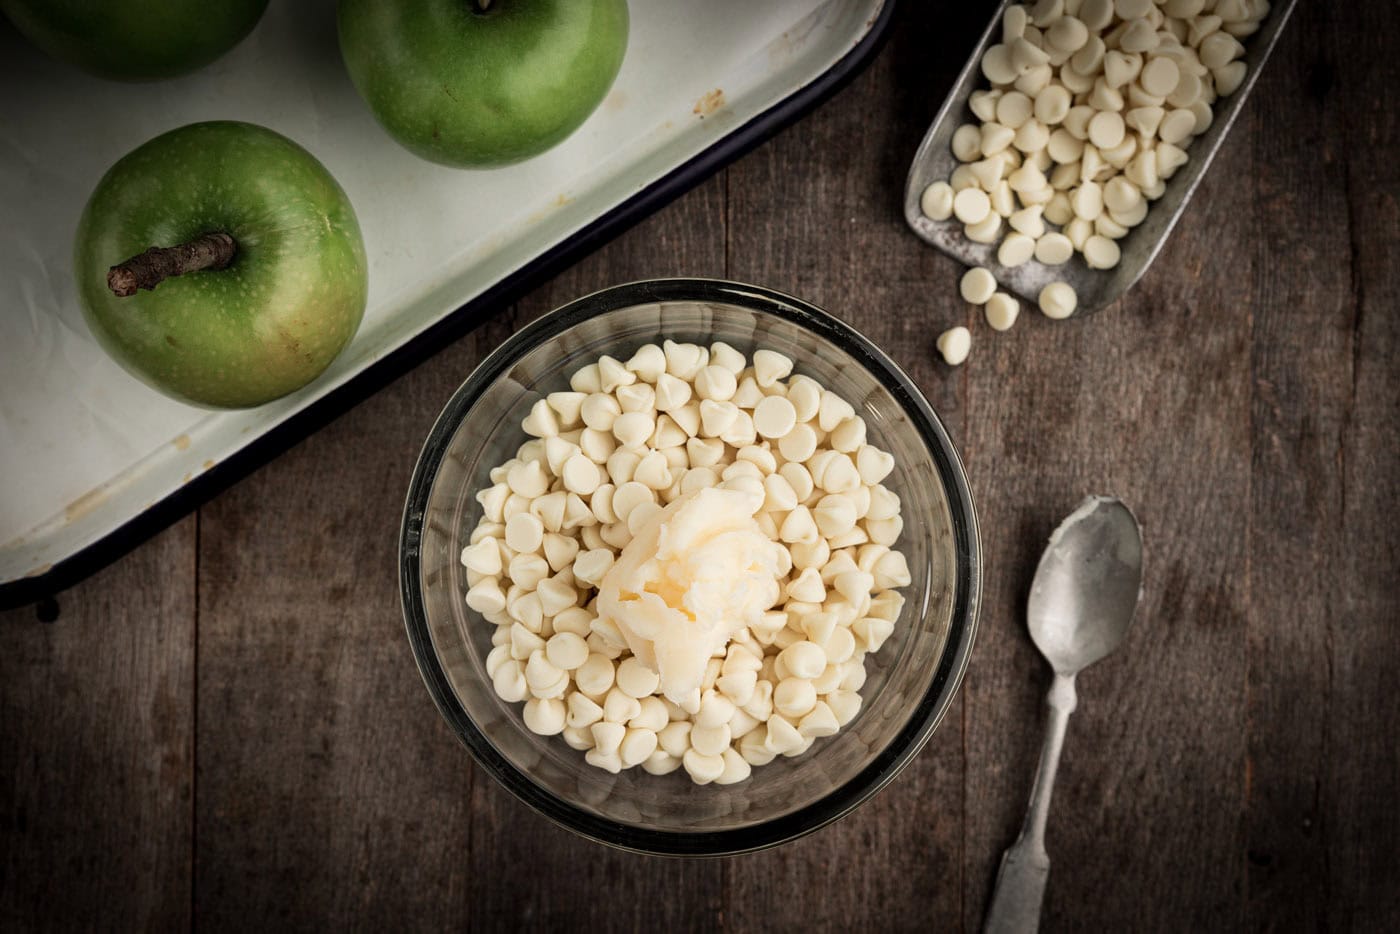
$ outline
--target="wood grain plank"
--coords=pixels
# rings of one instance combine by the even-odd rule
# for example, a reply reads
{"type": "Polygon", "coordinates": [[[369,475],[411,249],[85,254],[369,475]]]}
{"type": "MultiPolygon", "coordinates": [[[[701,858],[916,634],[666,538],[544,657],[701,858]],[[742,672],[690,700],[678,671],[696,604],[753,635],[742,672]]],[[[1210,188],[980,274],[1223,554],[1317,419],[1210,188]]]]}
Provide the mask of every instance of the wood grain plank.
{"type": "Polygon", "coordinates": [[[1144,528],[1145,590],[1133,629],[1119,652],[1078,678],[1080,704],[1070,723],[1047,832],[1051,869],[1043,916],[1043,930],[1212,930],[1237,928],[1242,917],[1246,641],[1244,619],[1249,599],[1242,546],[1248,525],[1251,273],[1262,250],[1253,235],[1252,193],[1237,180],[1251,176],[1254,102],[1243,116],[1168,245],[1144,279],[1116,305],[1090,318],[1055,323],[1027,305],[1013,331],[998,335],[954,297],[957,269],[947,262],[938,277],[948,311],[929,331],[969,317],[975,342],[964,376],[969,381],[967,454],[979,504],[988,569],[982,627],[963,694],[967,715],[967,846],[965,927],[976,928],[986,910],[1002,852],[1019,833],[1041,744],[1045,693],[1052,675],[1026,633],[1025,604],[1036,565],[1050,531],[1089,493],[1118,495],[1134,510],[1144,528]]]}
{"type": "MultiPolygon", "coordinates": [[[[730,276],[791,292],[850,322],[881,347],[919,384],[956,437],[964,430],[962,396],[958,382],[943,380],[929,357],[930,306],[943,298],[928,287],[939,261],[904,225],[901,204],[908,163],[990,9],[953,10],[904,5],[887,48],[866,73],[821,110],[730,169],[730,276]]],[[[961,925],[964,770],[961,704],[957,701],[924,751],[889,788],[836,824],[782,849],[727,860],[727,925],[737,930],[953,930],[961,925]]]]}
{"type": "Polygon", "coordinates": [[[1325,928],[1332,875],[1326,868],[1331,828],[1324,819],[1331,755],[1351,757],[1336,747],[1331,731],[1335,693],[1334,642],[1355,636],[1339,600],[1349,587],[1343,571],[1343,479],[1338,468],[1352,384],[1354,291],[1347,213],[1325,203],[1346,204],[1345,116],[1334,104],[1334,82],[1356,77],[1323,38],[1335,28],[1336,13],[1323,5],[1303,4],[1257,92],[1264,98],[1294,102],[1287,110],[1261,113],[1256,124],[1258,224],[1269,233],[1272,250],[1257,276],[1258,301],[1252,359],[1254,373],[1252,518],[1249,540],[1250,610],[1248,904],[1250,927],[1272,930],[1325,928]]]}
{"type": "MultiPolygon", "coordinates": [[[[472,850],[466,856],[473,881],[469,894],[480,919],[490,929],[660,931],[711,930],[719,926],[722,915],[722,864],[652,858],[605,848],[562,830],[532,812],[491,781],[482,779],[473,787],[471,821],[472,850]],[[513,886],[501,881],[514,873],[526,873],[549,884],[513,886]]],[[[725,177],[720,174],[522,300],[516,311],[519,325],[573,299],[605,287],[644,278],[725,275],[725,177]]]]}
{"type": "MultiPolygon", "coordinates": [[[[1389,725],[1400,722],[1400,696],[1394,689],[1394,673],[1400,669],[1400,643],[1394,627],[1400,616],[1400,554],[1395,543],[1395,518],[1400,512],[1400,473],[1395,462],[1400,425],[1400,317],[1400,270],[1395,261],[1400,224],[1400,170],[1393,159],[1376,155],[1400,153],[1400,116],[1389,97],[1396,73],[1394,37],[1400,29],[1400,12],[1394,4],[1353,4],[1333,8],[1338,23],[1331,45],[1334,61],[1347,63],[1336,91],[1340,104],[1351,271],[1350,384],[1339,444],[1341,495],[1337,561],[1341,583],[1329,658],[1332,688],[1328,726],[1327,791],[1321,816],[1327,839],[1328,925],[1337,930],[1394,930],[1400,920],[1400,761],[1389,725]]],[[[1338,366],[1330,378],[1340,380],[1345,369],[1338,366]]]]}
{"type": "Polygon", "coordinates": [[[0,929],[15,931],[70,930],[178,930],[188,928],[191,898],[191,865],[196,519],[189,516],[60,598],[60,614],[54,622],[39,622],[32,607],[0,613],[0,929]]]}

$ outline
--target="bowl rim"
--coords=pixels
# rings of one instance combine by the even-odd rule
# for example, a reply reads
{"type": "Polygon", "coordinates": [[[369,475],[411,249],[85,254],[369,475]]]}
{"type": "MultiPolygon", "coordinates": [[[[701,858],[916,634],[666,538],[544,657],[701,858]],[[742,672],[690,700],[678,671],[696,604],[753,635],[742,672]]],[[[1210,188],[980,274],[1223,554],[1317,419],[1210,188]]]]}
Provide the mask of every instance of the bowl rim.
{"type": "Polygon", "coordinates": [[[704,278],[665,278],[623,283],[582,296],[532,321],[493,350],[455,391],[433,425],[417,459],[409,488],[400,532],[399,565],[400,595],[407,635],[422,679],[439,711],[480,766],[523,803],[560,826],[595,841],[624,850],[662,856],[723,856],[765,849],[805,836],[848,814],[887,785],[918,754],[945,716],[966,671],[978,624],[982,581],[980,529],[963,462],[941,421],[906,373],[859,331],[812,304],[777,290],[725,280],[704,278]],[[421,541],[428,498],[452,435],[483,392],[533,347],[593,317],[636,305],[683,301],[725,303],[785,319],[835,344],[874,375],[899,404],[928,448],[948,498],[956,556],[955,588],[948,640],[933,679],[904,726],[880,754],[844,784],[796,811],[747,827],[713,831],[668,831],[621,823],[598,816],[546,790],[503,756],[478,728],[456,696],[432,644],[421,588],[421,541]]]}

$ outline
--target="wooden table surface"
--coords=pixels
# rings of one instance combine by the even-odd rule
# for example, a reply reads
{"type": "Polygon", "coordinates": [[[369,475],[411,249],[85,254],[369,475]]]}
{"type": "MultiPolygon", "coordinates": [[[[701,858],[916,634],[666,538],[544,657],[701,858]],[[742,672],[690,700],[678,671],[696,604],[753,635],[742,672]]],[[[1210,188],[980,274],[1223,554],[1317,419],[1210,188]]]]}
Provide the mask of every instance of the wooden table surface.
{"type": "Polygon", "coordinates": [[[1148,562],[1145,599],[1124,651],[1083,675],[1050,823],[1046,930],[1393,930],[1400,924],[1397,550],[1400,285],[1400,133],[1395,3],[1305,1],[1176,233],[1145,279],[1118,306],[1085,321],[1053,322],[1027,308],[1013,331],[995,335],[955,296],[958,268],[907,231],[899,213],[906,166],[991,6],[904,3],[890,42],[866,73],[819,110],[86,582],[59,596],[59,619],[41,623],[32,607],[0,616],[0,929],[395,929],[399,928],[977,930],[1002,851],[1018,830],[1037,754],[1046,670],[1026,635],[1023,610],[1030,577],[1047,533],[1089,491],[1120,494],[1144,521],[1148,562]],[[477,770],[431,705],[404,638],[396,586],[396,539],[404,491],[421,442],[445,400],[483,355],[526,321],[582,293],[626,280],[665,275],[723,276],[788,290],[831,310],[877,340],[920,385],[962,448],[980,513],[987,569],[981,626],[965,682],[950,715],[923,752],[889,788],[839,824],[774,851],[723,860],[679,862],[613,852],[554,828],[477,770]],[[932,337],[956,321],[975,332],[969,364],[952,371],[934,360],[932,337]]]}

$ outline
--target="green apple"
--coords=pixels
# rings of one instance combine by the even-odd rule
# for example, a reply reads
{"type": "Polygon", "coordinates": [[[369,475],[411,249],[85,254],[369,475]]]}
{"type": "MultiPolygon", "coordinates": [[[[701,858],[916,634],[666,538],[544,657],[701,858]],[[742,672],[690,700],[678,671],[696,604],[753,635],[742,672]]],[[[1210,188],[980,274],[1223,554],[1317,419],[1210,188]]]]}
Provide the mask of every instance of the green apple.
{"type": "Polygon", "coordinates": [[[251,407],[284,395],[315,379],[350,341],[362,320],[367,294],[366,256],[357,220],[345,193],[319,161],[292,141],[266,128],[239,122],[210,122],[184,126],[151,140],[122,158],[103,176],[82,214],[76,237],[74,263],[78,291],[87,322],[101,345],[130,372],[173,397],[209,407],[251,407]]]}
{"type": "Polygon", "coordinates": [[[625,0],[379,0],[340,0],[338,10],[340,45],[351,78],[378,120],[398,142],[422,157],[451,166],[480,167],[499,166],[530,158],[556,145],[578,128],[601,102],[618,73],[627,44],[629,17],[625,0]]]}
{"type": "Polygon", "coordinates": [[[17,0],[0,0],[0,8],[27,38],[46,53],[99,76],[127,80],[145,80],[169,77],[197,69],[217,59],[249,34],[261,17],[268,0],[17,0]]]}

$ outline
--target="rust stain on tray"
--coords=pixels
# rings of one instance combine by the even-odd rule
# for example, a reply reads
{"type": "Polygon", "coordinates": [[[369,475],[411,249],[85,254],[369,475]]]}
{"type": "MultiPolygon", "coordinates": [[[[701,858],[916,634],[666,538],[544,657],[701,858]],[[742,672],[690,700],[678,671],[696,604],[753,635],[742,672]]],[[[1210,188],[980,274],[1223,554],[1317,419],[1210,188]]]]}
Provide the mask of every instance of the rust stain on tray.
{"type": "Polygon", "coordinates": [[[81,518],[105,502],[107,498],[106,490],[99,488],[87,492],[78,497],[65,506],[64,513],[65,521],[72,522],[81,518]]]}
{"type": "Polygon", "coordinates": [[[702,118],[711,115],[725,105],[723,89],[716,88],[702,96],[695,104],[692,112],[702,118]]]}
{"type": "Polygon", "coordinates": [[[173,439],[172,443],[176,449],[182,451],[187,450],[190,446],[191,440],[188,434],[182,434],[173,439]]]}
{"type": "Polygon", "coordinates": [[[215,465],[215,460],[205,460],[202,465],[202,469],[206,471],[211,468],[215,465]]]}

